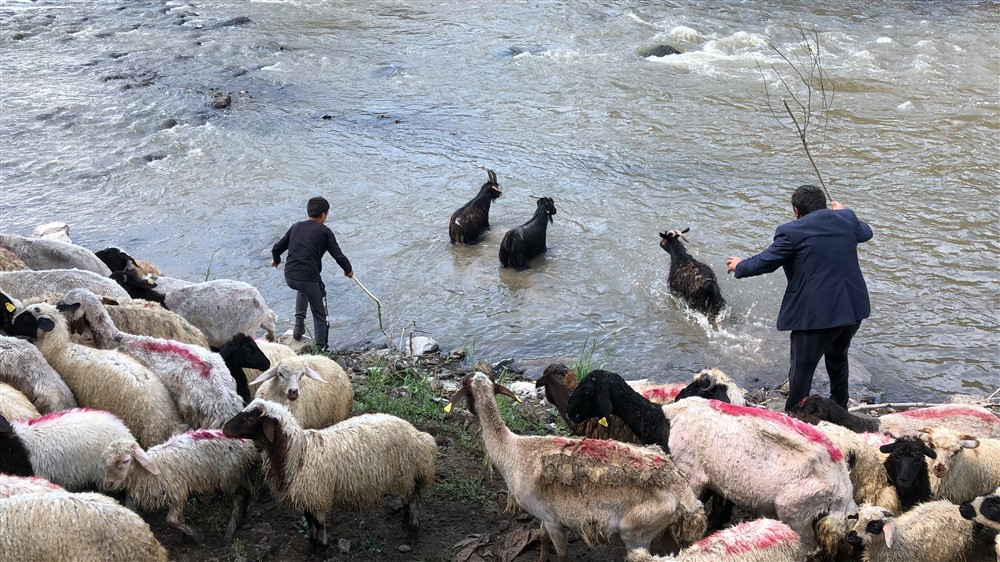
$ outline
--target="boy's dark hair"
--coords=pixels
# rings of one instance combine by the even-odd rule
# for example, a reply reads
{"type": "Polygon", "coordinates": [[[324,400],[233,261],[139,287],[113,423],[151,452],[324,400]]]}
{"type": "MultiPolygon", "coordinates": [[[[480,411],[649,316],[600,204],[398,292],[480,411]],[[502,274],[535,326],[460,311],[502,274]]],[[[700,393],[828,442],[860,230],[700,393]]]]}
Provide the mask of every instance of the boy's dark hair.
{"type": "Polygon", "coordinates": [[[798,187],[792,196],[791,201],[794,208],[798,210],[800,216],[804,216],[814,211],[827,208],[825,196],[823,192],[818,186],[807,184],[798,187]]]}
{"type": "Polygon", "coordinates": [[[327,200],[322,197],[312,197],[307,204],[307,213],[310,218],[318,218],[329,211],[330,206],[327,200]]]}

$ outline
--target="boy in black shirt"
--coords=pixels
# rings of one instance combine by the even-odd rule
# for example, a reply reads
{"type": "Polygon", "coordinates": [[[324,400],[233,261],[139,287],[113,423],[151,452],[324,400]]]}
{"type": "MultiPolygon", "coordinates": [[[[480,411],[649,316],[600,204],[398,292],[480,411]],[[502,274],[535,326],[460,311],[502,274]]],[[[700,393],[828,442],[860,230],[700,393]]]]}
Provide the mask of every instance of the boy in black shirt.
{"type": "Polygon", "coordinates": [[[281,262],[281,254],[288,250],[288,257],[284,270],[286,283],[292,289],[297,291],[293,335],[294,340],[300,340],[303,335],[307,303],[311,310],[314,324],[315,344],[320,351],[328,351],[328,324],[325,286],[321,279],[322,259],[325,253],[329,252],[343,270],[346,277],[354,278],[351,263],[341,250],[332,231],[325,225],[330,205],[324,197],[314,197],[307,202],[307,213],[310,219],[293,224],[286,233],[272,248],[272,267],[277,267],[281,262]]]}

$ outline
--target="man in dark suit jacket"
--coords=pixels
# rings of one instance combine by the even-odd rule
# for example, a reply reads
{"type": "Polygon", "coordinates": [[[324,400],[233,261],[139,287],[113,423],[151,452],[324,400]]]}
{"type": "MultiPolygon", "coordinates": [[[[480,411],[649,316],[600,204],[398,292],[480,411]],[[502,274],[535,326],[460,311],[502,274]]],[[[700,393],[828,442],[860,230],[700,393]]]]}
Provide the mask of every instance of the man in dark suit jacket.
{"type": "Polygon", "coordinates": [[[762,252],[744,260],[733,255],[727,259],[727,270],[738,278],[754,276],[775,271],[779,266],[783,267],[787,280],[787,286],[777,320],[778,331],[791,331],[789,390],[785,410],[791,409],[810,393],[814,371],[823,355],[831,384],[831,398],[845,408],[848,400],[848,348],[863,319],[871,315],[867,288],[858,263],[857,245],[872,239],[872,229],[852,212],[833,200],[828,210],[823,192],[814,185],[802,185],[793,193],[792,202],[796,220],[781,225],[776,229],[773,244],[762,252]]]}

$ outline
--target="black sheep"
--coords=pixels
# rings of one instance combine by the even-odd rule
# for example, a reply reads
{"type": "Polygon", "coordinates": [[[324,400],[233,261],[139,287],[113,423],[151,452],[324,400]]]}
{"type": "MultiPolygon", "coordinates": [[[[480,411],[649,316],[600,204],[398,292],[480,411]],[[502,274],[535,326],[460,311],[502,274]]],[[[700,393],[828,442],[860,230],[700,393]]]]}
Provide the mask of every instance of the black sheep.
{"type": "Polygon", "coordinates": [[[538,199],[535,213],[529,221],[508,231],[502,240],[499,252],[501,267],[510,267],[520,270],[527,269],[529,260],[546,251],[546,236],[547,224],[553,221],[552,217],[556,212],[553,199],[545,196],[538,199]]]}
{"type": "Polygon", "coordinates": [[[123,288],[124,288],[131,298],[147,300],[159,303],[162,307],[167,308],[164,302],[165,298],[164,294],[154,290],[157,286],[155,282],[149,279],[140,276],[135,272],[128,269],[114,271],[109,277],[115,281],[123,288]]]}
{"type": "Polygon", "coordinates": [[[254,399],[249,388],[248,382],[243,368],[249,368],[263,371],[270,367],[270,362],[266,355],[260,349],[252,337],[242,333],[237,333],[225,343],[219,352],[236,383],[237,392],[244,402],[244,406],[254,399]]]}
{"type": "Polygon", "coordinates": [[[708,265],[696,260],[688,254],[681,241],[687,239],[682,235],[690,230],[686,228],[682,231],[674,230],[660,233],[660,246],[672,257],[668,280],[671,293],[687,302],[692,308],[705,314],[714,325],[716,318],[725,305],[715,273],[708,265]]]}
{"type": "Polygon", "coordinates": [[[95,255],[113,272],[134,268],[138,268],[138,265],[134,258],[120,249],[112,246],[95,252],[95,255]],[[130,264],[133,268],[128,268],[130,264]]]}
{"type": "Polygon", "coordinates": [[[857,433],[880,433],[879,420],[875,418],[855,414],[847,410],[831,399],[822,397],[818,395],[811,395],[806,397],[790,410],[788,411],[789,415],[811,424],[815,424],[821,421],[826,421],[846,428],[857,433]]]}
{"type": "Polygon", "coordinates": [[[928,467],[924,457],[936,459],[936,453],[917,437],[904,437],[892,443],[883,445],[878,449],[889,456],[884,462],[889,484],[895,485],[902,511],[906,511],[915,505],[931,498],[931,490],[928,467]]]}
{"type": "Polygon", "coordinates": [[[16,476],[35,476],[30,461],[30,453],[20,437],[15,434],[12,427],[6,418],[0,415],[0,473],[16,476]]]}
{"type": "Polygon", "coordinates": [[[0,333],[8,333],[12,328],[11,322],[16,312],[17,307],[12,298],[0,291],[0,333]]]}
{"type": "Polygon", "coordinates": [[[497,180],[495,172],[487,169],[488,181],[482,185],[476,197],[454,212],[450,219],[449,232],[451,243],[462,243],[473,245],[479,242],[485,232],[490,228],[489,221],[489,210],[492,201],[501,196],[502,192],[497,180]]]}
{"type": "Polygon", "coordinates": [[[719,383],[713,375],[709,373],[705,373],[698,377],[677,393],[674,401],[678,401],[693,396],[708,399],[713,399],[725,402],[731,402],[729,395],[729,386],[725,383],[719,383]]]}
{"type": "Polygon", "coordinates": [[[597,419],[589,419],[579,423],[571,421],[567,415],[567,406],[573,391],[577,388],[578,384],[576,374],[563,364],[550,364],[544,371],[542,376],[535,381],[536,388],[544,389],[546,400],[554,406],[572,433],[586,438],[603,440],[612,439],[625,442],[640,443],[632,432],[622,420],[612,415],[607,416],[603,424],[597,419]]]}

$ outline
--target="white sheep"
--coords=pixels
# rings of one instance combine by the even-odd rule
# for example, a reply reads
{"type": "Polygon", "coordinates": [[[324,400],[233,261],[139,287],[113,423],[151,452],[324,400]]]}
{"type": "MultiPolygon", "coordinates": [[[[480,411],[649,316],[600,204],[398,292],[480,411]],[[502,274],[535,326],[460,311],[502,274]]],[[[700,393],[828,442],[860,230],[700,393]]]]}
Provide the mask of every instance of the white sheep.
{"type": "Polygon", "coordinates": [[[78,269],[53,269],[37,271],[18,271],[0,272],[0,286],[5,294],[22,301],[50,293],[62,294],[74,288],[86,288],[95,293],[126,301],[130,300],[128,293],[112,280],[92,272],[78,269]]]}
{"type": "MultiPolygon", "coordinates": [[[[33,420],[10,420],[13,436],[23,444],[30,456],[30,463],[35,475],[43,477],[70,490],[79,490],[100,486],[104,479],[105,470],[101,455],[110,442],[120,439],[133,439],[132,434],[119,418],[107,412],[87,409],[73,409],[49,414],[33,420]]],[[[8,459],[3,462],[9,462],[15,459],[8,459]]]]}
{"type": "Polygon", "coordinates": [[[33,270],[76,269],[89,271],[106,278],[111,272],[104,263],[100,261],[92,251],[77,245],[66,242],[41,238],[26,237],[10,234],[0,234],[0,247],[7,248],[13,252],[33,270]]]}
{"type": "Polygon", "coordinates": [[[151,371],[133,359],[117,351],[94,349],[70,342],[67,319],[53,306],[46,303],[39,303],[27,307],[14,318],[14,325],[26,336],[32,337],[44,357],[69,386],[81,406],[108,411],[118,416],[144,446],[148,447],[165,441],[172,435],[186,430],[176,406],[163,382],[151,371]]]}
{"type": "MultiPolygon", "coordinates": [[[[276,342],[270,342],[263,339],[254,338],[255,343],[268,359],[271,366],[275,365],[282,359],[289,357],[296,357],[298,353],[287,345],[276,342]]],[[[259,377],[263,372],[263,370],[244,368],[244,372],[248,381],[252,381],[259,377]]]]}
{"type": "Polygon", "coordinates": [[[234,533],[245,515],[249,490],[248,473],[258,457],[254,441],[226,438],[220,430],[199,429],[175,436],[166,442],[144,451],[135,440],[120,440],[112,442],[102,455],[107,472],[104,482],[105,489],[112,490],[124,489],[140,510],[151,511],[168,508],[166,522],[197,542],[201,542],[199,534],[194,528],[184,523],[184,509],[190,496],[221,491],[233,500],[233,509],[225,535],[225,542],[231,542],[234,533]]]}
{"type": "Polygon", "coordinates": [[[1000,438],[1000,417],[983,407],[966,404],[947,404],[886,414],[878,418],[861,415],[849,411],[831,399],[811,394],[790,410],[790,414],[811,424],[823,420],[838,424],[859,433],[868,432],[889,434],[896,438],[907,436],[918,437],[919,430],[924,427],[948,427],[966,433],[983,437],[1000,438]]]}
{"type": "Polygon", "coordinates": [[[889,483],[888,475],[884,465],[885,457],[877,448],[886,442],[886,436],[878,434],[860,434],[838,425],[828,422],[821,422],[815,427],[829,438],[847,459],[854,499],[858,505],[866,503],[882,507],[895,513],[900,511],[901,505],[895,486],[889,483]]]}
{"type": "Polygon", "coordinates": [[[335,361],[324,356],[298,356],[282,359],[249,384],[261,384],[254,397],[280,403],[289,409],[304,429],[318,429],[338,423],[349,416],[353,403],[354,394],[348,375],[335,361]]]}
{"type": "Polygon", "coordinates": [[[272,494],[280,504],[305,512],[308,523],[310,542],[314,549],[327,549],[326,514],[335,507],[363,509],[373,506],[386,494],[397,494],[404,504],[403,514],[411,541],[417,537],[420,499],[432,485],[434,480],[434,463],[437,447],[433,436],[415,429],[408,421],[385,414],[360,415],[323,430],[302,429],[289,410],[282,405],[256,398],[239,414],[225,424],[223,430],[225,436],[255,439],[262,443],[263,466],[272,494]]]}
{"type": "Polygon", "coordinates": [[[632,550],[626,558],[626,562],[805,562],[810,554],[803,549],[798,534],[787,525],[779,521],[768,519],[756,519],[717,532],[691,546],[674,556],[654,556],[644,549],[632,550]]]}
{"type": "Polygon", "coordinates": [[[183,317],[201,330],[214,348],[219,348],[225,344],[228,339],[237,333],[243,333],[253,336],[260,327],[266,330],[269,340],[274,340],[275,322],[275,315],[267,306],[265,300],[256,288],[246,283],[225,279],[200,283],[175,289],[166,294],[164,302],[165,306],[183,317]]]}
{"type": "Polygon", "coordinates": [[[168,562],[167,553],[153,535],[148,525],[135,513],[117,503],[114,499],[96,493],[27,493],[0,500],[0,560],[37,561],[98,560],[109,562],[168,562]]]}
{"type": "Polygon", "coordinates": [[[34,238],[40,238],[50,240],[54,240],[67,243],[72,243],[69,233],[70,228],[68,224],[61,222],[50,222],[37,225],[33,228],[31,235],[34,238]]]}
{"type": "Polygon", "coordinates": [[[85,288],[67,292],[58,305],[59,310],[70,314],[74,321],[84,319],[90,327],[97,348],[116,350],[134,359],[157,375],[169,391],[186,423],[192,427],[217,428],[243,408],[243,401],[236,391],[236,382],[221,356],[199,346],[126,333],[117,329],[99,298],[85,288]]]}
{"type": "Polygon", "coordinates": [[[847,540],[855,547],[865,546],[864,562],[911,562],[915,561],[954,562],[964,562],[974,543],[973,522],[960,517],[958,506],[946,501],[933,501],[920,504],[909,511],[897,517],[883,508],[866,504],[859,508],[856,523],[847,540]]]}
{"type": "Polygon", "coordinates": [[[0,414],[9,420],[14,419],[35,419],[41,416],[30,400],[23,394],[15,388],[4,383],[0,383],[0,414]]]}
{"type": "Polygon", "coordinates": [[[955,503],[960,503],[990,492],[1000,486],[1000,439],[980,439],[946,427],[920,429],[920,436],[936,454],[930,469],[933,476],[939,479],[934,487],[934,498],[945,499],[955,503]]]}
{"type": "Polygon", "coordinates": [[[707,527],[704,509],[668,456],[656,447],[642,447],[618,442],[543,436],[518,436],[508,429],[499,413],[494,393],[500,393],[516,399],[513,393],[480,372],[464,377],[460,388],[446,409],[467,397],[470,411],[477,416],[486,453],[507,484],[510,501],[540,520],[541,560],[546,560],[549,539],[561,560],[567,557],[567,530],[577,531],[590,547],[603,538],[618,535],[629,549],[646,548],[664,538],[671,538],[684,545],[701,537],[707,527]]]}
{"type": "Polygon", "coordinates": [[[60,486],[40,477],[33,477],[16,476],[0,473],[0,499],[4,499],[22,494],[31,493],[52,493],[61,492],[65,494],[66,490],[60,486]]]}
{"type": "Polygon", "coordinates": [[[0,336],[0,381],[10,385],[28,397],[41,414],[78,407],[76,399],[68,386],[49,364],[35,346],[24,340],[11,337],[0,336]]]}

